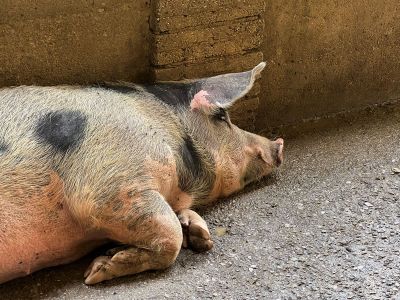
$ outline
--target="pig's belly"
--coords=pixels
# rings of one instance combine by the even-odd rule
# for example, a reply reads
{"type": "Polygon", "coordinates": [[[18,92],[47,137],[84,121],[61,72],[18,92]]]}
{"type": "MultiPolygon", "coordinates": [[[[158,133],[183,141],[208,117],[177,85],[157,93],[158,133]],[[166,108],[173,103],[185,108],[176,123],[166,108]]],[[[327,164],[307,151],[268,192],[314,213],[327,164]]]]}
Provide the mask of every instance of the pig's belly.
{"type": "Polygon", "coordinates": [[[47,211],[41,211],[32,207],[32,210],[27,209],[22,219],[20,210],[17,215],[10,213],[8,221],[0,220],[0,229],[2,229],[0,236],[0,283],[10,280],[14,278],[21,277],[43,268],[67,263],[76,260],[106,241],[97,233],[88,233],[77,223],[73,220],[65,210],[62,210],[56,214],[52,215],[47,211]]]}

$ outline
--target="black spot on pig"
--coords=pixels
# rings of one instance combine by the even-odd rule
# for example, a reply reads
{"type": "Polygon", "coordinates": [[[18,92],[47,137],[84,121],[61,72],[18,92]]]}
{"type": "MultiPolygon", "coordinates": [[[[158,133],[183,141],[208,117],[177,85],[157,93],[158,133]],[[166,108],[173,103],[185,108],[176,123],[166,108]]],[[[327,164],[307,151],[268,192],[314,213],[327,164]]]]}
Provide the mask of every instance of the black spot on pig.
{"type": "Polygon", "coordinates": [[[139,91],[135,86],[119,84],[117,83],[110,83],[102,82],[92,86],[95,87],[105,89],[124,94],[128,94],[135,93],[139,91]]]}
{"type": "Polygon", "coordinates": [[[182,169],[178,169],[178,181],[180,189],[183,191],[191,194],[195,193],[198,198],[206,197],[211,190],[214,184],[216,175],[215,174],[215,164],[210,153],[206,153],[205,148],[201,152],[195,147],[193,139],[187,135],[184,139],[184,141],[180,148],[179,157],[182,163],[182,169]]]}
{"type": "Polygon", "coordinates": [[[82,113],[78,111],[54,111],[56,112],[51,112],[42,117],[37,124],[36,133],[40,140],[49,144],[56,150],[61,152],[65,152],[74,148],[80,144],[84,137],[87,124],[87,117],[82,113]]]}
{"type": "Polygon", "coordinates": [[[190,171],[194,177],[198,177],[202,171],[202,164],[200,156],[193,143],[193,140],[188,136],[184,137],[184,142],[181,146],[181,154],[184,166],[186,167],[186,169],[190,171]]]}
{"type": "Polygon", "coordinates": [[[201,86],[197,83],[159,83],[158,84],[145,86],[145,89],[150,93],[154,95],[163,102],[171,106],[176,107],[181,106],[185,106],[189,105],[191,100],[196,93],[201,90],[201,86]]]}
{"type": "Polygon", "coordinates": [[[0,137],[0,155],[4,153],[8,150],[8,146],[0,137]]]}

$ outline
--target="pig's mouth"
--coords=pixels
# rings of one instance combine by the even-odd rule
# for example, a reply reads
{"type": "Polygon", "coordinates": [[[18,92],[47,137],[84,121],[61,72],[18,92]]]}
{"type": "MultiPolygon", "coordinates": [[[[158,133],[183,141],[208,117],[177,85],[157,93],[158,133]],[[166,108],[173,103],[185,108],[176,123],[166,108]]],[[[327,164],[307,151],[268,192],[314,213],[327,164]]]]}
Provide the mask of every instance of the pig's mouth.
{"type": "Polygon", "coordinates": [[[266,162],[265,165],[256,164],[248,168],[245,175],[242,178],[241,183],[242,187],[244,187],[252,183],[260,181],[271,173],[273,169],[273,165],[269,163],[266,162]]]}
{"type": "Polygon", "coordinates": [[[280,149],[276,149],[276,167],[278,167],[282,164],[283,160],[281,152],[280,154],[281,150],[280,149]]]}
{"type": "Polygon", "coordinates": [[[279,138],[272,142],[269,147],[264,150],[259,152],[256,159],[252,159],[247,167],[244,175],[241,179],[241,185],[242,187],[246,186],[251,183],[260,181],[264,178],[270,174],[283,163],[283,155],[284,139],[279,138]],[[271,153],[267,156],[266,151],[268,151],[271,153]]]}
{"type": "Polygon", "coordinates": [[[275,159],[275,163],[276,167],[279,167],[283,162],[283,153],[284,141],[282,138],[278,138],[275,142],[277,146],[276,145],[275,159]]]}

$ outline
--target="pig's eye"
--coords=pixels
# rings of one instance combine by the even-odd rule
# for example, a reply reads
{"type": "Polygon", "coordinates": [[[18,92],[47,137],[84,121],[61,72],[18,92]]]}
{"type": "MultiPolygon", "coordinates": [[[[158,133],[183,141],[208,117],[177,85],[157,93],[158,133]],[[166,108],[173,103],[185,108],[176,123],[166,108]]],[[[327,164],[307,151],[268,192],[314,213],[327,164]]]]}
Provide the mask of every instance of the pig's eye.
{"type": "Polygon", "coordinates": [[[222,121],[228,123],[226,124],[230,125],[229,121],[229,117],[227,113],[223,108],[219,108],[213,115],[213,118],[218,121],[222,121]]]}

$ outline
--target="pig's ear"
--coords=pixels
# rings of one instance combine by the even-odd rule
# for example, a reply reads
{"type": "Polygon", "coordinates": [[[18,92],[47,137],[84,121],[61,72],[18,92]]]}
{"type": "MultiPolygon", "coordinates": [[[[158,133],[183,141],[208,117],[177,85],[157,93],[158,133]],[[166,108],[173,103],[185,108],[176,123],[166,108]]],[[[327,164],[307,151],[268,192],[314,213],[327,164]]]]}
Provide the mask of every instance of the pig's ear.
{"type": "Polygon", "coordinates": [[[244,96],[249,92],[258,76],[267,64],[262,62],[249,71],[238,73],[233,73],[221,75],[213,77],[200,79],[195,81],[197,93],[194,94],[191,100],[190,106],[192,110],[199,109],[207,109],[217,106],[227,108],[231,106],[237,100],[244,96]]]}

